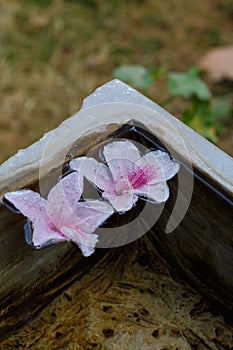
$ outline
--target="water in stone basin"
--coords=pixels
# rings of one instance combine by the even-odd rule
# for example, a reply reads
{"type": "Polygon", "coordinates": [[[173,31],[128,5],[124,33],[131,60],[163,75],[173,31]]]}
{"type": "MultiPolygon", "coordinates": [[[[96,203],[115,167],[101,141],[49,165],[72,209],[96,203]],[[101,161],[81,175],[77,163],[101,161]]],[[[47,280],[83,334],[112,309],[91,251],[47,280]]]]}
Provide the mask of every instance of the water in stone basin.
{"type": "MultiPolygon", "coordinates": [[[[146,204],[148,212],[154,216],[154,228],[156,231],[156,222],[162,212],[161,204],[152,205],[155,203],[146,198],[140,197],[129,212],[116,212],[103,222],[100,226],[99,234],[100,240],[98,247],[111,247],[124,245],[141,237],[131,231],[130,225],[127,233],[127,224],[136,219],[143,211],[146,204]],[[109,230],[102,230],[107,227],[109,230]],[[111,229],[115,228],[114,232],[111,229]]],[[[114,133],[110,135],[110,139],[103,142],[88,152],[88,157],[93,157],[100,161],[105,162],[103,154],[103,147],[110,142],[121,139],[126,139],[135,142],[137,147],[141,148],[142,153],[149,150],[151,151],[158,150],[169,153],[165,146],[155,136],[150,134],[145,128],[138,125],[129,125],[125,124],[114,133]]],[[[233,205],[233,201],[228,194],[224,193],[216,187],[216,184],[211,183],[211,179],[207,179],[195,169],[192,169],[180,159],[181,171],[184,174],[183,179],[189,183],[190,176],[194,178],[194,191],[201,189],[199,196],[204,201],[210,197],[212,203],[220,203],[225,208],[224,212],[227,218],[231,217],[231,213],[233,205]]],[[[84,190],[81,199],[82,201],[86,198],[101,199],[101,193],[99,189],[85,180],[84,190]]],[[[170,189],[171,195],[166,206],[170,208],[169,211],[171,212],[176,200],[179,185],[177,177],[168,181],[170,189]]],[[[32,236],[33,232],[30,220],[27,220],[24,229],[26,242],[32,245],[32,236]]],[[[63,167],[62,175],[57,179],[59,180],[63,177],[68,175],[73,171],[69,166],[69,161],[63,167]]],[[[20,213],[9,201],[3,199],[3,204],[15,213],[20,213]]],[[[43,248],[55,242],[47,242],[42,248],[43,248]]],[[[207,226],[204,230],[208,230],[207,226]]]]}
{"type": "MultiPolygon", "coordinates": [[[[170,234],[164,234],[167,222],[177,197],[178,182],[177,177],[167,182],[170,188],[170,197],[163,209],[155,225],[149,228],[147,236],[160,252],[169,262],[171,266],[175,266],[181,274],[184,277],[209,298],[215,302],[220,312],[230,315],[232,308],[232,266],[231,262],[232,256],[232,239],[231,235],[232,225],[232,198],[223,192],[201,174],[194,172],[181,162],[181,170],[186,174],[194,175],[194,188],[192,200],[187,213],[179,227],[170,234]]],[[[138,238],[131,230],[127,235],[125,229],[125,224],[139,217],[147,205],[149,215],[159,215],[161,210],[160,205],[155,205],[139,199],[135,207],[123,215],[115,214],[110,218],[99,228],[100,233],[100,246],[110,246],[115,244],[124,245],[124,235],[132,236],[132,241],[138,238]],[[111,230],[116,227],[115,233],[112,238],[111,230]]],[[[113,135],[110,135],[112,139],[118,138],[131,139],[143,144],[151,150],[155,149],[166,150],[164,146],[155,137],[139,127],[126,125],[113,135]]],[[[86,183],[84,197],[99,196],[98,191],[86,183]]],[[[146,215],[136,225],[146,227],[150,218],[146,215]]],[[[98,156],[101,143],[89,155],[98,156]]],[[[64,174],[70,171],[65,164],[64,169],[64,174]]],[[[150,254],[145,261],[150,261],[150,254]]],[[[85,260],[83,264],[87,264],[89,260],[85,260]]],[[[23,231],[23,220],[21,220],[22,229],[23,231]]],[[[48,248],[42,250],[46,253],[48,248]]],[[[24,323],[28,320],[24,317],[24,323]]]]}

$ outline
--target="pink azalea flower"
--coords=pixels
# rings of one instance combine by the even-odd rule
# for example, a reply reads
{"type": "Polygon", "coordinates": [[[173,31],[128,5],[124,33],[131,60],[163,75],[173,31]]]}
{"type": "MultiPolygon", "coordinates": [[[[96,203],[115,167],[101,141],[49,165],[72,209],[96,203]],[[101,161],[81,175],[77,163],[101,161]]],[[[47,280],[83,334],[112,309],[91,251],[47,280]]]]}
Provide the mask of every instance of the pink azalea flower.
{"type": "Polygon", "coordinates": [[[41,248],[46,245],[63,241],[73,241],[79,246],[84,256],[89,256],[94,252],[94,248],[98,240],[97,234],[93,234],[96,228],[112,214],[113,210],[111,206],[103,201],[93,200],[88,200],[84,202],[78,202],[80,198],[83,188],[83,178],[76,171],[66,176],[53,187],[49,192],[47,200],[43,198],[36,192],[29,190],[23,190],[5,193],[5,198],[9,201],[25,216],[31,220],[33,230],[32,239],[32,244],[37,248],[41,248]]]}
{"type": "Polygon", "coordinates": [[[104,146],[103,153],[107,165],[97,162],[94,158],[82,157],[74,159],[70,162],[70,167],[74,170],[81,172],[89,181],[96,185],[103,192],[101,196],[109,201],[116,211],[120,212],[124,212],[131,209],[140,196],[145,197],[157,203],[165,202],[169,196],[169,188],[165,182],[172,178],[179,170],[179,164],[170,158],[166,152],[158,151],[151,151],[142,156],[137,148],[131,141],[125,140],[112,142],[104,146]]]}

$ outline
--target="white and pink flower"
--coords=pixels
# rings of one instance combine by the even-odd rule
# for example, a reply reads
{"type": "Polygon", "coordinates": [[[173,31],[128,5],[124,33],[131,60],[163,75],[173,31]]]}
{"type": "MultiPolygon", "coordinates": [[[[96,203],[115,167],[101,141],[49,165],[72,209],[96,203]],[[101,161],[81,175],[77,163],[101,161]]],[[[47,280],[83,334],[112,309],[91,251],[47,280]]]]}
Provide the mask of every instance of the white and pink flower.
{"type": "Polygon", "coordinates": [[[79,246],[84,256],[88,256],[92,254],[98,239],[98,235],[93,233],[97,227],[101,224],[113,213],[113,209],[109,204],[102,201],[94,200],[90,200],[79,202],[83,189],[83,177],[75,171],[65,177],[54,186],[49,192],[47,200],[41,197],[40,194],[31,190],[23,190],[5,193],[5,198],[15,206],[25,216],[32,221],[32,244],[37,248],[41,248],[46,245],[66,241],[73,241],[79,246]]]}
{"type": "Polygon", "coordinates": [[[169,188],[166,182],[179,172],[179,164],[170,157],[166,152],[158,151],[151,151],[142,156],[137,147],[131,142],[127,140],[122,141],[115,141],[107,144],[103,150],[103,155],[107,164],[100,163],[93,158],[81,157],[74,159],[70,162],[70,167],[84,175],[87,179],[102,191],[102,197],[108,200],[113,207],[118,212],[124,212],[130,210],[139,197],[145,197],[157,203],[165,202],[169,196],[169,188]]]}
{"type": "Polygon", "coordinates": [[[36,248],[42,248],[47,245],[65,241],[73,241],[79,246],[84,256],[88,256],[93,253],[99,236],[93,232],[114,212],[113,208],[118,212],[125,212],[131,209],[140,196],[158,203],[165,202],[169,196],[169,188],[166,182],[179,172],[179,164],[170,157],[166,152],[158,151],[151,151],[142,156],[135,144],[127,140],[122,141],[114,141],[104,146],[103,153],[106,164],[100,163],[93,158],[81,157],[71,160],[70,167],[75,171],[66,176],[55,185],[49,192],[47,199],[42,198],[39,193],[29,190],[23,190],[5,193],[5,198],[10,202],[25,216],[30,220],[32,228],[31,244],[36,248]],[[83,175],[102,191],[102,197],[110,202],[108,203],[102,200],[93,200],[79,201],[83,191],[83,175]]]}

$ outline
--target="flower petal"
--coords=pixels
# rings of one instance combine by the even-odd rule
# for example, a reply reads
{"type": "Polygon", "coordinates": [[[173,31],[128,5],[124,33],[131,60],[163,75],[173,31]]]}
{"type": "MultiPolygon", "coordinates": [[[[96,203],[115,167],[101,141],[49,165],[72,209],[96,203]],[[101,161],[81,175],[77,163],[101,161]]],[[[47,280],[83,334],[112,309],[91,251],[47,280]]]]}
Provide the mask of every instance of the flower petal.
{"type": "Polygon", "coordinates": [[[32,242],[34,246],[34,247],[39,249],[42,248],[47,245],[56,243],[67,240],[65,236],[60,233],[62,232],[60,232],[54,228],[52,224],[46,222],[46,221],[37,219],[33,222],[32,226],[33,230],[32,235],[32,242]]]}
{"type": "Polygon", "coordinates": [[[133,192],[134,191],[125,191],[125,192],[119,195],[114,194],[106,192],[105,192],[102,194],[103,198],[107,199],[113,207],[117,212],[125,212],[131,209],[132,207],[136,202],[138,198],[133,192]]]}
{"type": "Polygon", "coordinates": [[[31,220],[36,220],[34,219],[39,218],[42,220],[47,220],[48,218],[45,211],[44,204],[44,200],[38,193],[31,190],[20,190],[18,191],[5,193],[4,197],[10,202],[25,216],[31,220]]]}
{"type": "Polygon", "coordinates": [[[64,223],[69,222],[69,219],[72,215],[77,204],[80,198],[83,188],[83,179],[82,175],[77,173],[78,172],[74,172],[66,176],[55,185],[50,191],[48,195],[48,198],[45,204],[46,211],[50,219],[53,223],[58,229],[62,226],[64,226],[64,223]]]}
{"type": "Polygon", "coordinates": [[[5,198],[11,202],[16,208],[20,210],[22,214],[32,221],[32,236],[31,240],[33,245],[37,248],[41,248],[50,242],[54,243],[66,240],[55,228],[49,218],[46,212],[45,207],[45,200],[36,192],[29,190],[21,190],[19,191],[6,193],[5,198]]]}
{"type": "Polygon", "coordinates": [[[165,181],[151,185],[145,185],[141,187],[138,189],[134,190],[134,192],[136,195],[145,197],[154,201],[157,203],[166,202],[169,197],[169,188],[165,181]]]}
{"type": "Polygon", "coordinates": [[[135,164],[140,158],[140,153],[136,146],[131,142],[127,140],[122,141],[118,141],[112,142],[108,144],[104,147],[103,153],[106,161],[111,171],[114,181],[116,182],[123,178],[127,179],[129,173],[133,171],[135,164]]]}
{"type": "Polygon", "coordinates": [[[62,227],[61,230],[67,238],[77,244],[81,250],[84,256],[89,256],[94,252],[95,246],[98,240],[98,235],[94,234],[88,234],[80,232],[77,230],[73,228],[69,227],[62,227]]]}
{"type": "Polygon", "coordinates": [[[80,248],[84,256],[89,256],[94,252],[94,248],[98,240],[98,235],[94,234],[93,233],[97,227],[103,223],[109,216],[113,214],[113,208],[109,204],[102,201],[94,200],[87,201],[78,203],[75,209],[75,213],[69,219],[69,226],[65,226],[61,228],[61,232],[70,240],[74,241],[80,248]]]}
{"type": "Polygon", "coordinates": [[[95,200],[86,200],[88,201],[78,203],[75,209],[75,215],[72,216],[72,221],[71,225],[76,228],[83,233],[88,234],[94,232],[96,228],[102,224],[108,217],[112,215],[114,211],[111,205],[103,201],[95,200]]]}
{"type": "Polygon", "coordinates": [[[83,157],[79,157],[81,158],[76,158],[70,161],[69,165],[70,165],[71,169],[78,171],[86,177],[88,181],[92,182],[95,185],[100,189],[102,190],[109,191],[113,190],[114,186],[113,179],[111,173],[109,169],[106,165],[100,163],[93,158],[83,157]]]}
{"type": "Polygon", "coordinates": [[[175,175],[176,175],[179,170],[180,166],[177,162],[170,158],[169,154],[165,152],[159,151],[152,151],[154,152],[149,152],[139,159],[136,165],[139,167],[141,167],[145,168],[145,174],[147,178],[149,184],[154,184],[165,181],[170,179],[175,175]]]}

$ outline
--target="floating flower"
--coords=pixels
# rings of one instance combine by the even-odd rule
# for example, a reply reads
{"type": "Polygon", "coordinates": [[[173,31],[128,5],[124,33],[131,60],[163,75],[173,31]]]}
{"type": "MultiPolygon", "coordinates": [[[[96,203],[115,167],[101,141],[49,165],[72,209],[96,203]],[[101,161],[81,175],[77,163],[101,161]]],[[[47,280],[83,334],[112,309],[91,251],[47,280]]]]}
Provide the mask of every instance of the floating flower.
{"type": "Polygon", "coordinates": [[[108,143],[103,150],[103,155],[107,164],[99,163],[96,159],[85,157],[81,157],[74,159],[70,162],[71,169],[81,172],[89,181],[96,185],[103,192],[101,196],[109,201],[116,211],[120,212],[124,212],[132,208],[138,197],[145,197],[157,203],[165,202],[169,196],[169,188],[166,181],[172,178],[179,170],[179,164],[170,157],[166,152],[158,151],[151,151],[142,156],[136,146],[128,140],[118,141],[108,143]]]}
{"type": "Polygon", "coordinates": [[[32,244],[37,248],[41,248],[46,245],[64,241],[72,241],[78,245],[84,256],[89,256],[94,252],[94,248],[98,240],[97,234],[93,234],[96,228],[103,222],[113,213],[113,209],[109,204],[102,201],[94,200],[88,200],[83,202],[79,202],[83,188],[83,178],[77,171],[66,176],[53,187],[49,192],[47,200],[43,198],[36,192],[29,190],[23,190],[5,193],[5,198],[9,201],[25,216],[31,220],[33,232],[32,233],[32,244]]]}

